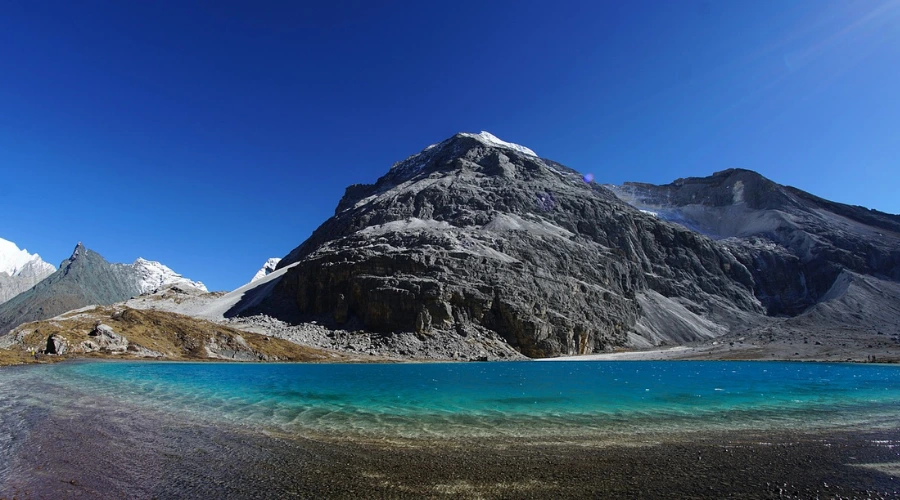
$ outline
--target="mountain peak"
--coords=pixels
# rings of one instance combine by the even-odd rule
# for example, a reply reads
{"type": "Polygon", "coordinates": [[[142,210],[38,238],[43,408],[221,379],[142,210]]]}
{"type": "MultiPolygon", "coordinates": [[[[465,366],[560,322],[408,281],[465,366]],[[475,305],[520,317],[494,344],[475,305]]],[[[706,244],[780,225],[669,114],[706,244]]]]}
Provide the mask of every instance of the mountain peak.
{"type": "Polygon", "coordinates": [[[141,293],[149,293],[169,285],[173,285],[188,286],[206,292],[208,291],[205,285],[201,282],[188,279],[177,273],[167,266],[157,261],[151,261],[138,257],[131,266],[136,274],[138,279],[138,285],[141,293]]]}
{"type": "Polygon", "coordinates": [[[251,283],[263,278],[276,270],[278,263],[282,260],[279,258],[269,258],[264,265],[254,276],[251,280],[251,283]]]}
{"type": "Polygon", "coordinates": [[[539,156],[531,149],[521,145],[505,141],[486,131],[482,131],[478,134],[468,133],[460,133],[456,136],[473,138],[487,146],[503,148],[513,150],[526,155],[537,157],[539,156]]]}
{"type": "Polygon", "coordinates": [[[83,255],[85,254],[86,248],[80,240],[76,245],[76,247],[74,248],[69,260],[76,260],[78,256],[83,255]]]}
{"type": "Polygon", "coordinates": [[[11,276],[19,274],[24,268],[30,264],[39,268],[48,268],[51,273],[56,269],[53,266],[43,261],[37,253],[31,254],[25,249],[19,249],[17,245],[10,241],[0,238],[0,273],[4,272],[11,276]]]}
{"type": "Polygon", "coordinates": [[[42,260],[38,254],[30,254],[24,249],[19,249],[16,244],[10,241],[0,238],[0,304],[1,304],[33,286],[56,271],[56,267],[42,260]]]}
{"type": "Polygon", "coordinates": [[[460,156],[466,151],[478,144],[492,148],[498,148],[515,152],[533,159],[539,159],[538,155],[531,149],[521,145],[505,141],[486,131],[477,134],[473,133],[461,132],[443,141],[428,146],[421,151],[393,165],[387,175],[392,181],[397,182],[411,178],[423,170],[436,159],[448,156],[453,157],[460,156]]]}

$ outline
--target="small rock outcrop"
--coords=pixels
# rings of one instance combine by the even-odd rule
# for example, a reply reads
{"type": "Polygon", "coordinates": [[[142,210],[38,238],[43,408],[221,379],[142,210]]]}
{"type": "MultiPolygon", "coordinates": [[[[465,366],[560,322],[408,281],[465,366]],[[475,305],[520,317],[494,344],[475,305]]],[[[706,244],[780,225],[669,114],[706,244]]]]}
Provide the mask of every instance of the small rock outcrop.
{"type": "Polygon", "coordinates": [[[67,339],[61,335],[57,334],[53,334],[48,337],[44,353],[50,355],[63,355],[67,353],[69,349],[69,345],[67,339]]]}
{"type": "Polygon", "coordinates": [[[112,327],[98,322],[89,334],[90,339],[82,343],[82,348],[87,352],[98,351],[112,353],[125,353],[129,348],[129,342],[127,338],[114,332],[112,327]]]}

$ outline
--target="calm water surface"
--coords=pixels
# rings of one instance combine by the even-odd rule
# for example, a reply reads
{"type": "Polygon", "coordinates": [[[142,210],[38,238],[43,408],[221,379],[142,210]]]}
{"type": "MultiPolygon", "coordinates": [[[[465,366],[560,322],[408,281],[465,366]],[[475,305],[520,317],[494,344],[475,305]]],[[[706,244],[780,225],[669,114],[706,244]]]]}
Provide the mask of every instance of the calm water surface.
{"type": "Polygon", "coordinates": [[[0,419],[0,447],[7,443],[27,411],[78,412],[80,407],[96,409],[105,405],[156,410],[184,418],[291,433],[315,432],[407,437],[524,436],[595,436],[679,430],[854,428],[897,427],[900,400],[900,366],[762,362],[680,362],[610,362],[403,364],[248,364],[136,362],[87,362],[0,370],[0,406],[10,409],[0,419]]]}

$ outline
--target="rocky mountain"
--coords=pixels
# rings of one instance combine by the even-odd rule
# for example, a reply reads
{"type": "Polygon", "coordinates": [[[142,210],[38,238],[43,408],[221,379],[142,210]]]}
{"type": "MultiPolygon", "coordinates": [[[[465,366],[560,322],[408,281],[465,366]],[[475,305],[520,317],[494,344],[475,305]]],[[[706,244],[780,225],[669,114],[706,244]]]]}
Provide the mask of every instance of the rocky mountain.
{"type": "Polygon", "coordinates": [[[204,284],[186,279],[160,263],[138,259],[134,264],[110,264],[98,254],[86,248],[80,242],[75,248],[70,258],[63,262],[57,270],[30,289],[14,297],[0,306],[0,335],[25,322],[47,319],[71,310],[91,305],[111,304],[170,285],[195,288],[206,291],[204,284]]]}
{"type": "Polygon", "coordinates": [[[252,283],[263,278],[267,276],[276,270],[278,263],[282,260],[279,258],[269,258],[264,265],[254,276],[251,280],[252,283]]]}
{"type": "Polygon", "coordinates": [[[347,330],[362,330],[388,335],[414,331],[419,337],[492,342],[499,338],[527,356],[536,357],[603,352],[614,348],[700,342],[748,332],[853,328],[865,332],[896,333],[900,318],[895,294],[884,292],[878,318],[864,316],[854,290],[870,295],[880,280],[894,284],[900,277],[900,241],[896,216],[830,202],[793,188],[781,186],[749,171],[730,170],[702,179],[682,179],[664,187],[633,183],[618,187],[588,183],[580,173],[485,132],[478,134],[458,134],[396,164],[373,184],[350,185],[332,217],[277,265],[285,273],[246,303],[235,304],[231,315],[265,314],[292,322],[313,321],[347,330]]]}
{"type": "Polygon", "coordinates": [[[19,249],[15,243],[0,238],[0,304],[27,290],[54,272],[56,268],[52,265],[42,260],[38,254],[30,254],[24,249],[19,249]]]}
{"type": "Polygon", "coordinates": [[[609,187],[623,200],[637,208],[692,229],[720,242],[740,259],[753,275],[755,293],[770,315],[796,316],[824,299],[847,272],[895,281],[900,280],[900,216],[828,201],[792,187],[781,186],[749,170],[729,169],[705,178],[686,178],[661,186],[633,183],[609,187]]]}

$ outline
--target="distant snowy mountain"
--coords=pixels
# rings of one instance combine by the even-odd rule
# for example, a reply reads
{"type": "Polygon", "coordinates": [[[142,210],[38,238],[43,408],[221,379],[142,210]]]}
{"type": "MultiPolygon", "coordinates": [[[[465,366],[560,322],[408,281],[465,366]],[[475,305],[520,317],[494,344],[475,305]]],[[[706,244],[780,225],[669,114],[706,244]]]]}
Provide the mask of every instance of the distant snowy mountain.
{"type": "Polygon", "coordinates": [[[0,303],[3,303],[22,292],[29,289],[55,271],[55,266],[43,261],[38,254],[30,254],[24,249],[19,249],[15,243],[0,238],[0,303]]]}
{"type": "Polygon", "coordinates": [[[168,267],[159,262],[146,260],[142,258],[138,258],[133,264],[122,266],[130,266],[135,274],[141,294],[150,293],[163,287],[171,285],[186,286],[198,289],[204,292],[208,291],[205,285],[201,282],[193,281],[183,277],[168,267]]]}
{"type": "Polygon", "coordinates": [[[276,269],[277,265],[281,260],[280,258],[269,258],[264,265],[254,276],[251,280],[251,282],[254,282],[265,277],[270,274],[276,269]]]}

